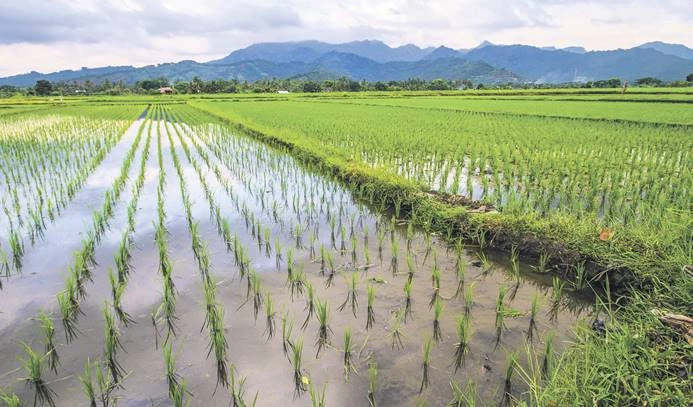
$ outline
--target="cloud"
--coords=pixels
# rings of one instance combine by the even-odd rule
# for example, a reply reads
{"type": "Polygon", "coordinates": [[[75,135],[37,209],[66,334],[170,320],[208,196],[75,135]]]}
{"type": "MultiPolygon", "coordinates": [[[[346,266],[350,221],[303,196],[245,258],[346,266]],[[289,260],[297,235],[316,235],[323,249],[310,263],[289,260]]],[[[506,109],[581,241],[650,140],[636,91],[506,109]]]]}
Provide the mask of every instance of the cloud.
{"type": "Polygon", "coordinates": [[[377,39],[394,46],[412,43],[422,46],[444,45],[455,48],[470,48],[485,40],[500,44],[521,43],[542,46],[561,46],[579,45],[591,49],[623,48],[654,40],[691,44],[690,27],[693,22],[693,11],[688,0],[614,0],[607,2],[596,0],[383,0],[375,2],[371,0],[200,0],[193,2],[186,0],[22,0],[0,2],[0,77],[35,70],[46,71],[112,64],[137,65],[192,59],[203,61],[222,57],[231,51],[254,43],[313,39],[331,42],[377,39]]]}
{"type": "Polygon", "coordinates": [[[70,0],[27,0],[19,2],[0,2],[0,43],[9,44],[21,42],[34,43],[48,43],[65,41],[91,43],[114,39],[131,39],[135,35],[146,41],[146,36],[208,35],[240,31],[254,31],[301,26],[300,14],[288,6],[249,1],[236,1],[230,2],[215,0],[206,2],[206,7],[191,7],[189,2],[186,9],[175,6],[175,2],[164,0],[149,0],[137,2],[118,0],[98,2],[77,2],[70,0]]]}

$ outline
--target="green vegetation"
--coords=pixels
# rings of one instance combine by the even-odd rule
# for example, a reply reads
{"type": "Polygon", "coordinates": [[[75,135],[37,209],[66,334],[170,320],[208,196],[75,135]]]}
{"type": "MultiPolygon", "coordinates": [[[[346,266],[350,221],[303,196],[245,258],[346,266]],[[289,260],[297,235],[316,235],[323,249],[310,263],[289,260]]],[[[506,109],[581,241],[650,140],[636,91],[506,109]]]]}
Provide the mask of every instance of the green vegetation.
{"type": "Polygon", "coordinates": [[[691,240],[691,120],[684,92],[662,98],[682,97],[682,103],[648,102],[655,93],[627,95],[631,101],[612,101],[565,91],[544,95],[528,90],[529,96],[480,94],[475,96],[331,95],[171,97],[171,104],[153,104],[142,115],[142,99],[68,100],[60,106],[17,106],[0,113],[0,197],[0,274],[10,310],[22,304],[36,317],[17,324],[17,342],[40,344],[41,354],[24,345],[20,366],[2,366],[0,401],[11,406],[35,398],[35,404],[51,404],[69,388],[80,386],[89,405],[114,405],[127,391],[130,368],[136,373],[154,348],[163,398],[178,406],[203,402],[206,387],[214,402],[246,407],[245,391],[266,388],[262,378],[239,375],[245,366],[280,360],[288,365],[275,382],[320,407],[336,395],[368,380],[368,404],[387,404],[391,377],[403,378],[401,403],[429,402],[431,398],[451,397],[450,405],[502,403],[509,405],[685,405],[690,388],[691,347],[679,322],[691,313],[691,240]],[[41,249],[68,223],[74,254],[41,249]],[[295,323],[315,338],[315,360],[303,360],[303,340],[292,336],[295,323]],[[42,287],[58,287],[30,301],[18,297],[31,293],[34,274],[40,274],[42,287]],[[500,366],[491,386],[478,380],[473,370],[500,366]],[[55,257],[56,269],[37,270],[36,259],[46,252],[55,257]],[[150,343],[140,339],[152,333],[142,308],[151,313],[154,335],[150,343]],[[358,312],[358,295],[366,295],[366,312],[358,312]],[[358,378],[356,368],[367,362],[369,375],[358,378]],[[25,389],[14,385],[23,366],[25,389]],[[89,178],[104,162],[107,175],[89,178]],[[454,382],[459,369],[467,384],[454,382]],[[174,348],[185,352],[180,365],[174,348]],[[340,304],[332,314],[327,302],[340,304]],[[214,386],[204,379],[216,375],[214,386]]]}

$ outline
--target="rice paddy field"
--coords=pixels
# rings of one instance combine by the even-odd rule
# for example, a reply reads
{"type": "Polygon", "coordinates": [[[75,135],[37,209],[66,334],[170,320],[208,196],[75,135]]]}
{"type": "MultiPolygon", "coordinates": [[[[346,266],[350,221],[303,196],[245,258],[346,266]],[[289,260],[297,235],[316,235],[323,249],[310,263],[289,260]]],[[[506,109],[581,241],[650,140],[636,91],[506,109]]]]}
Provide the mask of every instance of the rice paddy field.
{"type": "Polygon", "coordinates": [[[257,406],[690,405],[693,346],[693,204],[693,94],[679,90],[674,93],[613,94],[539,93],[300,95],[96,98],[3,100],[0,112],[0,405],[183,406],[257,406]]]}

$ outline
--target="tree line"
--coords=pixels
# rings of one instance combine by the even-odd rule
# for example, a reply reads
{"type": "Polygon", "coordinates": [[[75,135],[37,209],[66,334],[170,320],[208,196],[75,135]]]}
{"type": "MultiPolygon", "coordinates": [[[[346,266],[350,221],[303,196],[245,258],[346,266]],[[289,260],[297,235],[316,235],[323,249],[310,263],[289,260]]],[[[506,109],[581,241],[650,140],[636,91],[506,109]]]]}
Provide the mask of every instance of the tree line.
{"type": "Polygon", "coordinates": [[[242,93],[313,92],[407,91],[480,89],[491,88],[501,89],[566,88],[620,88],[626,85],[642,87],[684,87],[693,85],[693,72],[681,81],[668,82],[652,77],[640,78],[628,84],[618,78],[577,83],[551,84],[517,83],[493,84],[474,83],[469,80],[454,80],[440,79],[426,80],[414,78],[397,81],[356,81],[347,77],[317,80],[300,78],[279,79],[275,78],[251,82],[232,79],[201,80],[198,76],[189,81],[172,81],[164,77],[144,79],[131,84],[121,81],[114,82],[107,80],[101,82],[83,81],[71,81],[51,82],[47,80],[40,80],[32,87],[17,87],[6,85],[0,86],[0,97],[6,97],[18,94],[40,96],[99,95],[155,94],[160,92],[160,88],[170,87],[174,93],[189,94],[242,93]]]}

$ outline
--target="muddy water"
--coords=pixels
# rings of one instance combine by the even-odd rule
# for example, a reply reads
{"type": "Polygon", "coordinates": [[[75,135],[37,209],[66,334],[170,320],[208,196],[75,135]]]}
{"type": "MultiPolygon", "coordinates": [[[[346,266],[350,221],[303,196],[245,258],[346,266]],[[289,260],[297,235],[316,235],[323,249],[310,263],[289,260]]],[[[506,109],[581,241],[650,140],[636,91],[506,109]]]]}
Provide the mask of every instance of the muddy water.
{"type": "MultiPolygon", "coordinates": [[[[319,390],[325,385],[327,406],[368,405],[367,358],[374,358],[379,366],[375,399],[379,405],[443,405],[451,399],[450,382],[474,382],[483,404],[496,404],[502,397],[506,352],[524,349],[532,297],[537,292],[541,299],[538,320],[537,350],[548,331],[557,332],[556,344],[566,341],[578,315],[563,309],[552,322],[548,316],[550,291],[545,280],[525,273],[512,300],[507,299],[505,305],[526,314],[506,320],[500,344],[496,347],[495,304],[500,286],[515,287],[515,280],[509,277],[507,260],[490,254],[493,271],[485,272],[472,264],[477,258],[475,250],[464,251],[463,260],[469,264],[464,283],[474,285],[474,303],[471,313],[472,336],[465,367],[453,375],[452,362],[456,340],[455,319],[464,312],[463,299],[456,299],[455,254],[433,236],[431,248],[437,255],[444,309],[440,320],[443,339],[432,347],[430,385],[419,394],[421,382],[422,341],[432,335],[433,311],[429,308],[433,253],[426,258],[427,246],[423,232],[415,232],[409,250],[404,226],[389,231],[389,222],[352,198],[342,186],[296,164],[290,156],[214,127],[192,128],[180,122],[154,122],[146,178],[138,208],[131,275],[123,303],[137,323],[121,328],[121,340],[127,353],[120,353],[119,362],[129,373],[117,395],[120,406],[168,405],[162,350],[157,348],[150,315],[161,299],[162,286],[152,224],[156,217],[156,188],[159,169],[156,152],[156,127],[162,132],[163,169],[166,173],[165,204],[174,280],[179,293],[176,304],[178,333],[173,343],[178,357],[177,370],[191,393],[191,405],[229,405],[230,395],[223,387],[214,393],[216,382],[214,357],[207,359],[208,335],[201,327],[204,320],[203,288],[194,257],[167,132],[171,131],[174,153],[182,164],[184,182],[193,201],[192,214],[211,253],[213,277],[218,281],[217,299],[225,310],[226,337],[229,343],[229,360],[239,375],[246,377],[246,396],[249,402],[258,393],[258,405],[311,405],[307,394],[295,397],[292,367],[282,350],[280,314],[286,311],[294,326],[292,339],[304,341],[303,360],[306,374],[319,390]],[[187,157],[178,134],[190,149],[191,155],[212,191],[221,213],[249,254],[253,268],[260,274],[264,291],[271,293],[277,313],[275,337],[267,339],[263,309],[255,320],[251,304],[246,303],[247,282],[239,278],[238,269],[217,230],[197,172],[187,157]],[[318,324],[313,316],[304,330],[300,328],[307,316],[304,297],[292,298],[287,285],[287,248],[293,248],[295,267],[303,269],[318,298],[328,301],[330,308],[331,346],[316,359],[314,345],[318,324]],[[403,307],[408,254],[415,259],[412,318],[402,325],[403,349],[392,348],[391,332],[395,313],[403,307]],[[320,275],[320,262],[310,257],[311,233],[316,235],[315,249],[323,245],[332,252],[338,272],[329,289],[320,275]],[[353,333],[355,373],[344,379],[342,334],[348,326],[353,333]],[[341,312],[336,309],[347,298],[347,279],[355,269],[359,276],[356,318],[349,305],[341,312]],[[246,226],[246,215],[250,213],[270,232],[270,255],[246,226]],[[375,285],[375,325],[366,332],[366,285],[375,285]],[[346,254],[332,248],[329,212],[336,217],[336,248],[341,247],[340,224],[346,226],[346,254]],[[397,274],[391,271],[392,235],[399,242],[397,274]],[[351,218],[358,244],[355,265],[351,256],[351,218]],[[275,266],[276,242],[280,242],[283,254],[279,271],[275,266]],[[386,234],[379,259],[378,228],[386,234]],[[296,225],[302,228],[301,248],[296,245],[296,225]],[[366,228],[370,261],[366,270],[365,245],[366,228]],[[232,196],[221,186],[225,183],[232,185],[232,196]],[[209,166],[202,158],[202,154],[209,156],[209,166]]],[[[65,345],[61,327],[56,330],[62,364],[57,376],[46,372],[46,378],[58,394],[57,405],[85,405],[77,377],[87,359],[99,359],[103,345],[101,310],[110,293],[105,273],[125,226],[124,215],[119,214],[97,255],[99,260],[80,321],[81,337],[65,345]]],[[[9,386],[27,401],[33,397],[29,389],[15,380],[24,374],[17,369],[18,340],[25,340],[37,349],[43,347],[36,322],[28,319],[38,309],[34,297],[53,299],[61,286],[64,267],[41,269],[41,278],[57,281],[54,286],[32,286],[37,295],[25,291],[24,312],[17,306],[7,318],[13,322],[0,326],[0,388],[9,386]]],[[[55,253],[68,261],[76,245],[55,253]]],[[[104,163],[123,157],[126,150],[114,150],[104,163]]]]}

